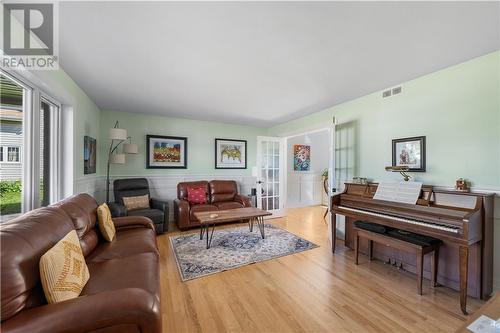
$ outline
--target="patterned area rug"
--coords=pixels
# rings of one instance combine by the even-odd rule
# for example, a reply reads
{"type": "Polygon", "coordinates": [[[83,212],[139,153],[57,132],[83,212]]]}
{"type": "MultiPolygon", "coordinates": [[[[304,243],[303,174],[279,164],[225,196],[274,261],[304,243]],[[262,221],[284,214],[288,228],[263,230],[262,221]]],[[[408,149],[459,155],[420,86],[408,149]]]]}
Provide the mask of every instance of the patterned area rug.
{"type": "Polygon", "coordinates": [[[248,225],[234,228],[222,229],[216,228],[213,237],[210,249],[206,249],[206,238],[199,240],[199,233],[186,235],[172,236],[170,238],[182,281],[185,281],[235,268],[254,263],[309,250],[318,247],[315,243],[310,242],[274,225],[265,224],[265,239],[262,240],[258,227],[254,226],[253,232],[249,231],[248,225]]]}

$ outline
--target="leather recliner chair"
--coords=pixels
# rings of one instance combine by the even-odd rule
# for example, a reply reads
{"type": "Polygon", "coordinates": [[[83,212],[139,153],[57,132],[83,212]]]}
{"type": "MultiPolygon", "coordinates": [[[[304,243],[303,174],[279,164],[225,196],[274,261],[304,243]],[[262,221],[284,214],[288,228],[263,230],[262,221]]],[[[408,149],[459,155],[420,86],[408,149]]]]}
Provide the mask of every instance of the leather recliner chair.
{"type": "Polygon", "coordinates": [[[205,181],[186,182],[182,182],[177,185],[177,198],[174,202],[174,218],[177,226],[183,230],[188,228],[200,226],[199,222],[194,216],[194,212],[207,211],[214,211],[248,207],[252,207],[250,198],[246,196],[238,195],[237,182],[229,180],[213,180],[209,182],[205,181]],[[189,204],[187,187],[205,187],[207,195],[207,204],[189,204]]]}
{"type": "Polygon", "coordinates": [[[157,234],[160,234],[168,231],[169,208],[167,202],[152,198],[150,195],[148,180],[145,178],[131,178],[129,179],[118,179],[113,182],[113,189],[115,201],[116,202],[108,204],[113,217],[132,216],[144,216],[150,218],[155,225],[157,234]],[[123,198],[126,197],[140,196],[148,194],[150,201],[150,209],[141,209],[130,211],[127,210],[123,203],[123,198]]]}

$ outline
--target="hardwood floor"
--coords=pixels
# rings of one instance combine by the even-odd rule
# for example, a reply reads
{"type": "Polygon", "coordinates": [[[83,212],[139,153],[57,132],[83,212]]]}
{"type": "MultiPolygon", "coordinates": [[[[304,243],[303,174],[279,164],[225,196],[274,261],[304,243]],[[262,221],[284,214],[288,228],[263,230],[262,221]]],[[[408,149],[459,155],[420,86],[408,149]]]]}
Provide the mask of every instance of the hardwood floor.
{"type": "MultiPolygon", "coordinates": [[[[251,265],[185,282],[181,282],[169,241],[169,236],[180,232],[172,232],[158,237],[161,256],[161,290],[164,332],[454,332],[467,318],[461,314],[458,292],[442,287],[431,289],[429,280],[424,280],[423,295],[419,297],[415,290],[415,276],[398,270],[379,261],[368,262],[366,256],[360,256],[360,266],[353,264],[353,251],[345,248],[342,242],[338,242],[336,254],[332,255],[327,236],[327,226],[323,219],[324,208],[317,207],[289,209],[287,217],[267,221],[284,228],[319,245],[319,248],[251,265]]],[[[484,302],[469,298],[468,307],[469,313],[477,310],[484,302]]]]}

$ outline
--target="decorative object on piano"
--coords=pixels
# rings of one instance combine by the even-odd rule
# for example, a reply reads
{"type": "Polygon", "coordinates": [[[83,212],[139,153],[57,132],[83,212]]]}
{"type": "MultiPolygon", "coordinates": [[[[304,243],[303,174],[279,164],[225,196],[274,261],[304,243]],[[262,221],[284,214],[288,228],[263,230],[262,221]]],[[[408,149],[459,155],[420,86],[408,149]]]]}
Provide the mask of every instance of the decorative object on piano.
{"type": "Polygon", "coordinates": [[[410,170],[409,167],[405,166],[388,166],[384,168],[386,171],[395,172],[399,172],[403,177],[404,181],[410,181],[412,178],[413,177],[405,173],[408,172],[410,170]]]}
{"type": "Polygon", "coordinates": [[[462,178],[460,178],[456,180],[455,190],[457,191],[464,192],[469,192],[470,190],[468,184],[466,180],[462,178]]]}
{"type": "Polygon", "coordinates": [[[392,166],[402,166],[410,168],[408,171],[417,172],[426,172],[425,149],[425,136],[420,136],[418,137],[404,138],[392,140],[392,166]]]}
{"type": "Polygon", "coordinates": [[[295,171],[310,171],[310,150],[311,150],[309,145],[295,145],[293,146],[294,158],[293,162],[294,170],[295,171]]]}
{"type": "Polygon", "coordinates": [[[368,182],[367,178],[361,177],[353,177],[352,182],[353,180],[353,183],[366,185],[368,182]]]}

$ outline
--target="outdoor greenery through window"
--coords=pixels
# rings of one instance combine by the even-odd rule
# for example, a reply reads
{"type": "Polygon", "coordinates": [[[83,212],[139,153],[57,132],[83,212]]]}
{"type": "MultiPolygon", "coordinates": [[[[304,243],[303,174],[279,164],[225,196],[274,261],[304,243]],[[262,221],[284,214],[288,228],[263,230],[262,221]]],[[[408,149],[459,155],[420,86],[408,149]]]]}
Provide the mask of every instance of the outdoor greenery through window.
{"type": "Polygon", "coordinates": [[[0,198],[1,202],[0,207],[0,211],[1,215],[6,215],[20,213],[22,208],[21,204],[22,192],[22,169],[21,148],[23,145],[23,88],[2,74],[0,77],[0,98],[1,102],[0,109],[0,140],[1,144],[0,149],[0,198]]]}

